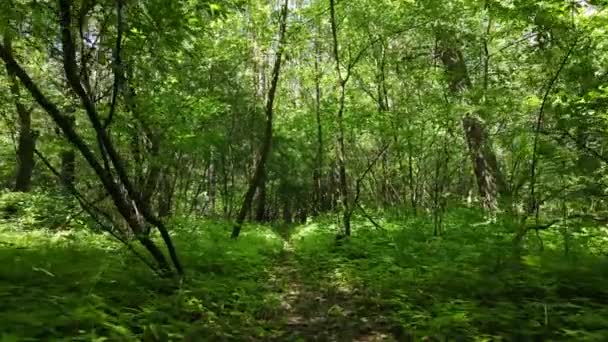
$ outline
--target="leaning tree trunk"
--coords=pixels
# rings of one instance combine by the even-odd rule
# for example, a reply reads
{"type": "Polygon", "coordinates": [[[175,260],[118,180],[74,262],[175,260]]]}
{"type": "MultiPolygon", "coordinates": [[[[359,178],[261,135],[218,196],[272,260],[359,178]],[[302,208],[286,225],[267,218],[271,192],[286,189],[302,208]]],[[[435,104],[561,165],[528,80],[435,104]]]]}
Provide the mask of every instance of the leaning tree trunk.
{"type": "MultiPolygon", "coordinates": [[[[43,94],[27,73],[16,61],[10,52],[0,43],[0,57],[5,63],[7,68],[16,75],[35,100],[48,114],[61,130],[69,142],[76,147],[93,170],[113,201],[115,206],[133,231],[137,239],[149,252],[156,262],[158,267],[157,271],[165,275],[169,275],[173,273],[163,253],[149,237],[144,233],[149,225],[156,227],[159,231],[168,251],[174,267],[178,274],[182,275],[183,271],[169,233],[161,220],[154,216],[147,204],[142,201],[139,193],[135,191],[133,184],[126,171],[123,160],[119,155],[106,129],[111,121],[102,122],[101,118],[91,97],[82,85],[82,76],[75,58],[75,45],[72,33],[72,25],[71,2],[67,0],[59,0],[63,66],[65,76],[73,90],[79,98],[96,134],[100,157],[93,150],[76,130],[64,113],[43,94]]],[[[118,20],[120,25],[121,1],[118,1],[118,20]]],[[[119,28],[117,43],[120,47],[121,32],[119,28]]],[[[116,102],[112,101],[112,107],[116,102]]],[[[115,83],[117,78],[115,74],[115,83]]]]}
{"type": "MultiPolygon", "coordinates": [[[[477,181],[478,189],[484,208],[490,211],[495,211],[498,207],[498,194],[505,194],[506,189],[502,173],[500,171],[495,153],[493,149],[492,144],[488,136],[486,127],[478,113],[469,113],[462,119],[462,123],[474,171],[477,181]]],[[[449,84],[449,89],[453,95],[458,95],[472,86],[468,73],[465,61],[461,51],[442,38],[438,38],[439,51],[439,56],[444,66],[449,84]]]]}
{"type": "Polygon", "coordinates": [[[273,111],[274,101],[281,69],[282,58],[285,42],[285,36],[287,24],[287,18],[289,1],[285,0],[281,12],[281,19],[279,31],[279,43],[276,54],[272,74],[271,84],[268,93],[265,110],[267,119],[264,140],[260,152],[260,156],[255,168],[254,174],[249,185],[232,231],[232,238],[238,238],[243,223],[247,215],[250,211],[255,193],[265,179],[266,169],[266,163],[271,151],[273,128],[273,111]]]}

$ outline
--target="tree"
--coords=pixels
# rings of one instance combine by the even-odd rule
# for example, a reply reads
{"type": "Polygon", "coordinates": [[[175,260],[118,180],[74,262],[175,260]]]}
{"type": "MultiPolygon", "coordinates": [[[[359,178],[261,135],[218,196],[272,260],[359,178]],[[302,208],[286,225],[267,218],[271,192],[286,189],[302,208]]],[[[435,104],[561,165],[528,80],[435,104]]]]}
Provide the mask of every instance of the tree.
{"type": "Polygon", "coordinates": [[[256,190],[260,189],[263,193],[266,190],[261,190],[265,185],[266,163],[271,151],[273,131],[273,114],[275,97],[281,70],[282,57],[285,44],[289,1],[285,0],[283,6],[281,7],[279,35],[278,45],[273,68],[271,82],[266,101],[266,125],[264,139],[254,173],[244,198],[233,228],[232,234],[232,238],[238,238],[240,233],[242,224],[251,208],[252,203],[256,190]]]}
{"type": "MultiPolygon", "coordinates": [[[[7,67],[7,73],[10,83],[9,88],[12,95],[17,116],[17,125],[18,135],[16,152],[17,156],[17,168],[15,174],[15,182],[14,191],[26,192],[30,190],[31,186],[31,180],[34,167],[34,152],[37,133],[32,129],[31,116],[32,110],[26,107],[21,99],[19,83],[14,73],[7,67]]],[[[9,24],[5,31],[3,39],[3,43],[7,50],[12,54],[12,29],[9,24]]]]}
{"type": "MultiPolygon", "coordinates": [[[[137,239],[150,253],[155,260],[161,273],[169,276],[172,272],[163,253],[145,233],[148,229],[146,225],[152,225],[158,228],[165,243],[176,271],[181,275],[183,271],[169,234],[163,223],[157,218],[135,190],[125,169],[123,160],[119,155],[107,131],[107,126],[111,121],[111,116],[103,123],[91,96],[83,86],[82,75],[76,61],[75,43],[72,31],[73,26],[72,5],[69,0],[60,0],[59,5],[63,67],[66,78],[72,90],[80,99],[83,107],[94,129],[97,139],[100,156],[96,156],[91,148],[76,131],[69,119],[60,109],[45,96],[27,73],[17,62],[9,50],[4,45],[0,45],[0,57],[5,62],[7,69],[17,77],[39,105],[44,109],[62,131],[67,140],[77,148],[93,170],[112,199],[114,204],[135,234],[137,239]]],[[[120,18],[122,2],[118,1],[117,17],[120,18]]],[[[120,46],[121,32],[119,28],[117,38],[117,46],[120,46]]]]}

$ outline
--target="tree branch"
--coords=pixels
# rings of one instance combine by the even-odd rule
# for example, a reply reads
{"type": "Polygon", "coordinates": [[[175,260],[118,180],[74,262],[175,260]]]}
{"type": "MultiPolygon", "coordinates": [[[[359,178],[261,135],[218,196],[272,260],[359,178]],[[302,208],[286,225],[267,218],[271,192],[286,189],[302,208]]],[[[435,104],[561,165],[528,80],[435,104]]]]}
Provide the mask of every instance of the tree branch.
{"type": "Polygon", "coordinates": [[[380,158],[387,150],[391,144],[387,143],[374,158],[368,165],[368,166],[364,172],[358,177],[355,183],[356,185],[355,189],[356,189],[355,197],[353,201],[354,204],[357,204],[360,196],[360,185],[366,176],[371,170],[376,163],[380,158]]]}
{"type": "Polygon", "coordinates": [[[384,231],[386,231],[386,229],[384,228],[373,219],[364,209],[360,204],[360,203],[357,202],[355,203],[365,218],[369,221],[378,229],[384,231]]]}
{"type": "MultiPolygon", "coordinates": [[[[82,194],[77,190],[73,184],[68,184],[68,190],[78,201],[83,211],[87,212],[92,219],[98,224],[103,231],[105,231],[128,248],[134,255],[154,272],[160,275],[159,269],[134,248],[132,244],[127,240],[114,231],[111,227],[101,221],[99,217],[95,214],[96,210],[99,213],[104,214],[102,211],[95,207],[94,203],[88,202],[82,194]]],[[[61,179],[61,175],[44,156],[39,150],[34,149],[34,152],[48,169],[57,177],[61,179]]],[[[105,214],[104,217],[111,222],[112,221],[109,215],[105,214]]],[[[101,200],[107,197],[107,194],[101,198],[101,200]]]]}
{"type": "Polygon", "coordinates": [[[111,187],[111,179],[108,178],[103,168],[90,148],[86,143],[76,132],[65,115],[62,114],[57,106],[51,102],[47,98],[34,83],[30,77],[16,61],[10,52],[0,43],[0,57],[5,63],[8,69],[14,72],[24,86],[31,94],[34,99],[51,117],[64,133],[70,142],[76,146],[80,150],[84,157],[98,175],[104,185],[111,187]]]}
{"type": "Polygon", "coordinates": [[[535,193],[536,173],[536,168],[538,157],[537,153],[539,137],[545,108],[549,95],[561,72],[567,63],[574,49],[578,42],[578,37],[576,37],[560,64],[558,69],[548,84],[546,88],[542,103],[538,114],[535,126],[535,132],[531,167],[530,172],[530,198],[531,204],[529,210],[534,210],[538,206],[535,193]]]}

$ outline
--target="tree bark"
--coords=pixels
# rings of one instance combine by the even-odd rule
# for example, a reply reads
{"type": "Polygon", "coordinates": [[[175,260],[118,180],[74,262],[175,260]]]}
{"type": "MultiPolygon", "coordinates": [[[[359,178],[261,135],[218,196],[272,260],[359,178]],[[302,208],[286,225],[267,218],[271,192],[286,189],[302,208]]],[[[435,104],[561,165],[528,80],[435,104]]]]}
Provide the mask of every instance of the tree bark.
{"type": "Polygon", "coordinates": [[[260,156],[258,161],[252,178],[242,204],[232,231],[232,238],[238,238],[243,223],[247,215],[251,209],[252,202],[256,191],[264,180],[266,171],[266,163],[271,151],[273,128],[273,106],[279,79],[282,61],[282,57],[285,44],[288,9],[289,0],[285,0],[282,6],[279,33],[279,43],[276,54],[272,74],[271,84],[269,90],[266,103],[266,126],[264,140],[260,152],[260,156]]]}
{"type": "Polygon", "coordinates": [[[61,152],[60,156],[61,160],[61,181],[63,186],[67,188],[73,186],[75,181],[75,171],[76,165],[75,161],[76,157],[73,149],[67,148],[61,152]]]}
{"type": "Polygon", "coordinates": [[[207,174],[207,186],[208,204],[208,212],[213,215],[216,210],[216,186],[217,188],[216,180],[217,182],[215,161],[211,153],[210,163],[207,174]]]}
{"type": "Polygon", "coordinates": [[[283,219],[285,223],[289,224],[293,222],[292,217],[291,204],[291,200],[288,198],[284,198],[283,203],[283,219]]]}
{"type": "MultiPolygon", "coordinates": [[[[31,125],[31,110],[27,109],[21,100],[21,96],[18,81],[16,76],[8,66],[6,68],[9,81],[9,88],[14,102],[18,117],[17,124],[18,128],[17,151],[17,165],[15,179],[14,191],[21,192],[28,192],[31,187],[31,181],[33,170],[35,165],[34,154],[36,135],[32,130],[31,125]]],[[[7,31],[4,36],[4,44],[6,49],[12,54],[12,43],[10,33],[7,31]]]]}
{"type": "Polygon", "coordinates": [[[336,152],[338,171],[338,182],[340,199],[343,212],[343,223],[344,233],[347,237],[351,235],[351,227],[350,222],[351,214],[346,167],[346,158],[344,136],[344,124],[343,120],[345,105],[345,92],[346,84],[348,80],[350,67],[346,75],[343,79],[341,68],[339,50],[339,45],[337,35],[337,26],[335,16],[335,0],[330,0],[330,13],[333,44],[333,50],[339,86],[339,90],[338,111],[336,116],[338,129],[336,140],[336,152]]]}
{"type": "Polygon", "coordinates": [[[173,199],[175,190],[171,182],[168,172],[166,172],[160,177],[160,183],[159,185],[160,191],[158,199],[158,215],[160,218],[164,218],[170,215],[173,204],[173,199]]]}
{"type": "MultiPolygon", "coordinates": [[[[486,210],[493,211],[498,208],[498,198],[499,194],[506,194],[506,189],[504,179],[499,167],[491,142],[487,134],[487,130],[478,113],[471,113],[463,116],[462,123],[473,167],[477,182],[479,194],[482,200],[482,205],[486,210]]],[[[439,37],[438,42],[439,56],[444,66],[449,84],[450,92],[454,95],[458,95],[465,90],[472,86],[464,59],[462,53],[444,38],[439,37]]]]}
{"type": "Polygon", "coordinates": [[[263,179],[260,181],[260,185],[257,192],[258,196],[257,201],[257,206],[256,210],[255,219],[258,222],[265,222],[267,218],[266,217],[266,203],[267,199],[266,182],[265,180],[266,176],[266,172],[262,175],[263,179]]]}
{"type": "Polygon", "coordinates": [[[321,88],[320,84],[321,80],[321,75],[319,67],[319,64],[321,56],[319,46],[318,37],[315,37],[314,43],[315,55],[314,67],[315,69],[315,109],[316,133],[317,146],[315,158],[315,164],[313,172],[313,215],[317,214],[326,208],[325,201],[325,196],[323,193],[322,183],[323,163],[324,142],[323,137],[323,130],[321,116],[321,88]]]}

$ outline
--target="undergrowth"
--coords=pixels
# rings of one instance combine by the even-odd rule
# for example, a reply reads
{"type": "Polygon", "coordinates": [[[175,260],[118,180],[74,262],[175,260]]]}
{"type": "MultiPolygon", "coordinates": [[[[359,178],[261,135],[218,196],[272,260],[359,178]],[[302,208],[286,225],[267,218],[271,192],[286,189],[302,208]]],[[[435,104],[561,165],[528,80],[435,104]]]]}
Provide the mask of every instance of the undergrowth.
{"type": "Polygon", "coordinates": [[[173,284],[159,279],[119,244],[112,241],[110,237],[85,231],[17,231],[5,224],[0,231],[0,341],[35,341],[61,338],[74,341],[130,341],[142,338],[147,341],[187,340],[198,341],[202,336],[206,340],[236,339],[240,336],[263,338],[271,333],[275,327],[272,322],[277,306],[276,299],[267,281],[273,259],[282,247],[281,239],[266,227],[249,227],[238,241],[229,240],[229,226],[207,222],[190,222],[187,227],[175,223],[174,233],[177,247],[187,272],[185,285],[176,290],[173,284]]]}
{"type": "Polygon", "coordinates": [[[513,246],[514,224],[505,218],[494,223],[485,222],[477,213],[465,210],[455,210],[447,214],[444,236],[434,237],[431,222],[424,219],[403,220],[384,223],[384,232],[363,221],[359,221],[352,238],[336,243],[333,226],[317,223],[301,227],[292,235],[299,263],[299,273],[307,275],[309,285],[348,299],[351,320],[372,316],[378,328],[384,326],[397,340],[417,340],[424,338],[435,340],[519,341],[536,340],[608,341],[608,264],[603,251],[607,237],[606,233],[596,226],[593,239],[587,237],[589,233],[572,226],[567,242],[570,246],[567,254],[564,249],[564,235],[562,231],[542,232],[538,237],[531,233],[527,237],[523,251],[515,252],[513,246]]]}
{"type": "Polygon", "coordinates": [[[187,280],[178,288],[168,281],[160,280],[119,244],[104,234],[96,234],[82,228],[56,229],[33,228],[13,216],[0,222],[0,341],[68,340],[73,341],[144,341],[298,340],[355,340],[364,336],[388,340],[441,340],[510,341],[541,340],[608,341],[608,262],[604,255],[606,233],[596,226],[593,234],[575,227],[561,228],[527,236],[523,249],[516,253],[513,246],[514,225],[504,218],[493,223],[487,222],[478,213],[466,210],[452,210],[446,215],[443,235],[435,238],[430,220],[423,218],[380,221],[385,230],[379,230],[361,218],[354,221],[353,237],[336,241],[336,223],[328,219],[318,219],[296,227],[247,226],[237,241],[229,239],[230,225],[226,223],[183,219],[171,221],[172,233],[187,273],[187,280]]]}

